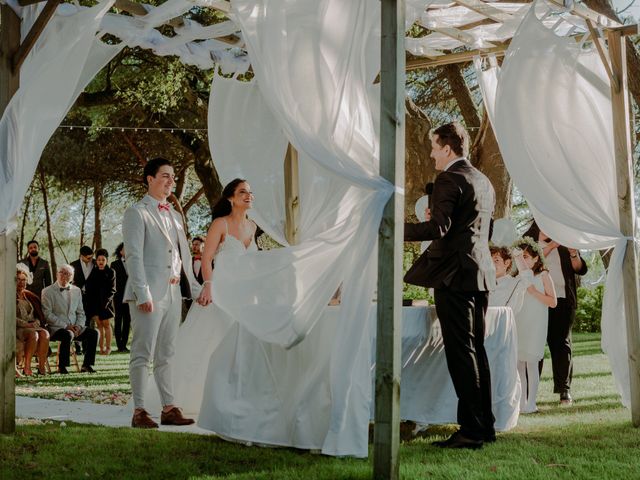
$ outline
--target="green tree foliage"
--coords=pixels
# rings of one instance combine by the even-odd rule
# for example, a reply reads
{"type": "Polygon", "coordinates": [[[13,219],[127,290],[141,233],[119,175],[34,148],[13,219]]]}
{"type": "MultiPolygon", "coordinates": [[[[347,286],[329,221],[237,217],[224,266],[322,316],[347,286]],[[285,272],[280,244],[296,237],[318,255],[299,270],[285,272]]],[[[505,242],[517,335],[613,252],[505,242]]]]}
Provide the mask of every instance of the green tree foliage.
{"type": "Polygon", "coordinates": [[[578,304],[576,312],[576,319],[573,327],[573,331],[578,332],[601,332],[601,317],[604,289],[604,285],[599,285],[594,288],[579,287],[577,292],[578,296],[578,304]]]}

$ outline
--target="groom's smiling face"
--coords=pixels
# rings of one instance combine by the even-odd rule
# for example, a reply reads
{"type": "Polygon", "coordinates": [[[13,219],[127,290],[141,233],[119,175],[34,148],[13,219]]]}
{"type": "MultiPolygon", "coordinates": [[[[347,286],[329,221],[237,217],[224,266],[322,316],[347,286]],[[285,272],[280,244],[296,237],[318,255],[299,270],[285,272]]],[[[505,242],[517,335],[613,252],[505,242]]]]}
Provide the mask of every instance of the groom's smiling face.
{"type": "Polygon", "coordinates": [[[175,176],[173,167],[169,165],[162,165],[154,177],[148,176],[147,178],[150,195],[156,198],[161,198],[166,199],[172,192],[175,185],[175,176]]]}

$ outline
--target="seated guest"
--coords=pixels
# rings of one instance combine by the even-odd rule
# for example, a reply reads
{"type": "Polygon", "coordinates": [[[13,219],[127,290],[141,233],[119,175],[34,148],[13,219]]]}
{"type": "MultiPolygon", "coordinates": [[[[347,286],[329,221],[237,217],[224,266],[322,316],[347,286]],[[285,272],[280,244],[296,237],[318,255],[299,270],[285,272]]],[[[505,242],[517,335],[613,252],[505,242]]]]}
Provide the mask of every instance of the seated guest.
{"type": "Polygon", "coordinates": [[[533,279],[533,272],[527,268],[522,259],[522,254],[520,251],[515,259],[518,266],[518,275],[513,277],[512,273],[513,259],[512,254],[509,248],[504,246],[491,246],[490,251],[496,271],[496,288],[489,295],[489,306],[507,306],[511,307],[515,316],[521,310],[526,292],[533,279]]]}
{"type": "Polygon", "coordinates": [[[84,352],[84,359],[81,371],[91,373],[95,372],[92,366],[95,362],[95,358],[98,334],[94,328],[84,326],[86,319],[82,304],[82,297],[80,289],[70,283],[74,273],[73,268],[69,265],[63,265],[58,268],[56,282],[42,291],[42,305],[45,318],[53,341],[60,341],[58,373],[68,374],[66,367],[69,366],[71,341],[75,339],[82,341],[84,352]]]}
{"type": "Polygon", "coordinates": [[[108,356],[111,352],[112,331],[111,326],[111,321],[114,317],[114,309],[113,300],[116,289],[116,279],[115,272],[108,265],[108,250],[99,248],[96,252],[96,265],[86,282],[86,314],[91,321],[91,325],[96,324],[100,335],[100,353],[108,356]]]}
{"type": "Polygon", "coordinates": [[[27,376],[32,376],[31,363],[33,354],[36,353],[38,360],[38,372],[43,376],[46,372],[45,367],[49,345],[49,333],[44,327],[44,318],[39,297],[33,293],[27,290],[27,285],[31,283],[32,277],[28,267],[23,264],[18,264],[16,278],[16,330],[17,352],[21,352],[21,358],[17,358],[18,362],[24,359],[23,373],[27,376]]]}

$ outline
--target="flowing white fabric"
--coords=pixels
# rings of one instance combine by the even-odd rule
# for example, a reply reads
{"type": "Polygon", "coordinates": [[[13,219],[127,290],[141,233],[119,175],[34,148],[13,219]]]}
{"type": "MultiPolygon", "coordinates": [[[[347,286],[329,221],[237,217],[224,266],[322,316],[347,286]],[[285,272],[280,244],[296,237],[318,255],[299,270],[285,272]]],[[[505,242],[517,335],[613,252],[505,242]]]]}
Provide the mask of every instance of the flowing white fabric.
{"type": "Polygon", "coordinates": [[[522,23],[508,50],[501,71],[496,65],[486,72],[479,72],[479,81],[505,164],[514,181],[526,198],[540,228],[552,238],[562,244],[573,248],[596,249],[615,248],[608,270],[602,316],[602,348],[608,355],[616,382],[624,405],[629,406],[630,396],[622,276],[622,264],[628,240],[620,233],[617,197],[609,80],[595,48],[587,50],[572,39],[560,37],[540,21],[550,7],[545,2],[537,2],[522,23]]]}
{"type": "MultiPolygon", "coordinates": [[[[457,419],[457,396],[447,367],[440,324],[436,316],[435,307],[404,307],[402,314],[402,383],[400,403],[400,418],[424,424],[438,424],[455,423],[457,419]]],[[[506,431],[516,427],[519,416],[519,406],[521,391],[520,380],[516,369],[517,359],[517,336],[513,313],[510,307],[489,307],[486,317],[485,346],[491,370],[492,396],[492,408],[495,418],[495,428],[499,431],[506,431]]],[[[375,335],[372,335],[372,366],[375,362],[375,335]]],[[[375,326],[375,309],[372,309],[371,324],[375,326]]],[[[371,418],[373,418],[374,406],[372,402],[371,411],[371,418]]],[[[372,393],[375,385],[371,383],[372,393]]]]}
{"type": "Polygon", "coordinates": [[[0,233],[10,227],[12,218],[16,216],[32,178],[45,145],[79,94],[100,69],[123,47],[97,44],[96,35],[102,18],[114,1],[106,0],[89,9],[64,8],[51,19],[22,67],[20,87],[8,105],[0,121],[0,223],[0,233]]]}
{"type": "MultiPolygon", "coordinates": [[[[275,386],[289,384],[281,379],[294,375],[298,391],[311,391],[312,382],[325,385],[330,395],[321,408],[305,400],[290,403],[281,414],[290,418],[289,430],[298,431],[293,420],[313,416],[317,423],[312,430],[280,442],[278,416],[267,416],[262,421],[261,438],[254,437],[248,424],[229,426],[226,435],[260,442],[319,448],[326,454],[366,456],[369,400],[369,356],[368,313],[375,285],[375,246],[382,209],[393,187],[378,176],[377,102],[373,81],[378,70],[379,34],[379,2],[364,0],[346,3],[337,0],[311,1],[273,0],[256,2],[241,0],[232,3],[255,72],[256,85],[215,78],[210,107],[210,141],[212,154],[224,183],[239,175],[247,179],[257,193],[254,216],[277,238],[283,239],[284,214],[282,170],[286,143],[291,142],[299,152],[301,175],[299,245],[243,256],[215,267],[213,282],[214,303],[239,325],[233,348],[225,341],[212,357],[221,361],[231,354],[250,364],[257,361],[243,345],[261,344],[260,368],[268,368],[275,386]],[[325,319],[326,306],[339,284],[343,283],[342,302],[334,322],[325,319]],[[300,361],[301,351],[313,360],[300,361]],[[301,362],[305,368],[283,367],[301,362]],[[314,372],[324,372],[321,383],[314,372]]],[[[215,410],[229,412],[229,418],[242,418],[232,409],[245,407],[238,401],[215,406],[215,410]]],[[[276,393],[286,398],[285,390],[276,393]]]]}

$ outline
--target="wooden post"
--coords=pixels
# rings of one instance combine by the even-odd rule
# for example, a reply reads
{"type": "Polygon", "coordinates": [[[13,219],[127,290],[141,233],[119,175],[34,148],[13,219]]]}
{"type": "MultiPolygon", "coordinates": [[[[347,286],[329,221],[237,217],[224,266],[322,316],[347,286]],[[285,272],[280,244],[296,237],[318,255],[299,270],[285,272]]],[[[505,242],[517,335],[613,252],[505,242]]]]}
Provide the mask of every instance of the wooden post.
{"type": "MultiPolygon", "coordinates": [[[[400,368],[401,351],[402,261],[403,244],[404,196],[401,190],[395,190],[385,207],[379,233],[376,356],[374,453],[374,479],[399,479],[399,474],[400,368]]],[[[405,84],[405,0],[381,0],[382,31],[381,55],[380,175],[400,188],[404,188],[404,162],[405,84]]]]}
{"type": "Polygon", "coordinates": [[[630,131],[629,100],[627,85],[627,69],[625,40],[622,31],[607,31],[608,48],[614,80],[611,86],[611,93],[613,117],[613,127],[620,229],[623,235],[629,238],[624,258],[623,271],[624,299],[630,379],[630,394],[632,422],[635,427],[640,427],[640,329],[638,297],[638,261],[633,238],[635,227],[634,180],[630,131]]]}
{"type": "MultiPolygon", "coordinates": [[[[15,318],[15,283],[17,247],[15,240],[15,232],[0,233],[0,316],[0,382],[0,434],[15,433],[15,333],[16,329],[15,318]]],[[[13,95],[18,90],[19,72],[12,72],[11,61],[20,44],[20,19],[8,5],[0,5],[0,115],[4,112],[13,95]]]]}
{"type": "Polygon", "coordinates": [[[299,210],[300,206],[299,195],[299,177],[298,154],[297,150],[289,143],[287,150],[284,163],[285,197],[285,213],[286,217],[285,236],[290,245],[294,245],[298,243],[299,210]]]}

